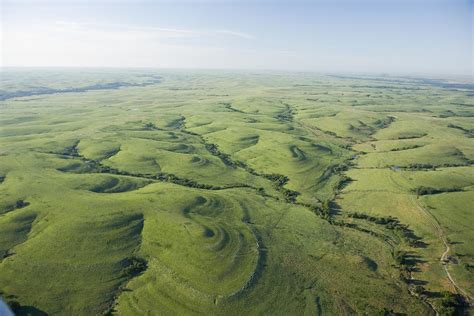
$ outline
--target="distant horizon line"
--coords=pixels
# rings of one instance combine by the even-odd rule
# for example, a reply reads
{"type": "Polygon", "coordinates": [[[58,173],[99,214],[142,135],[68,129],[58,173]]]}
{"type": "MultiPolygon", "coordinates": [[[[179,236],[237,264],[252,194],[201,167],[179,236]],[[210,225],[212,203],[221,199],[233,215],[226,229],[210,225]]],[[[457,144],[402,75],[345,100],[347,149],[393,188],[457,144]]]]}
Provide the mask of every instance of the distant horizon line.
{"type": "Polygon", "coordinates": [[[77,70],[84,69],[107,70],[146,70],[185,71],[207,71],[211,72],[215,71],[220,72],[236,72],[259,73],[266,73],[270,72],[277,73],[292,73],[309,74],[332,75],[355,75],[353,74],[369,76],[389,76],[408,77],[425,76],[430,77],[437,76],[446,77],[469,78],[474,80],[474,75],[471,71],[471,74],[442,73],[404,72],[395,72],[383,71],[377,72],[345,71],[331,71],[315,70],[281,69],[259,68],[218,68],[196,67],[167,67],[145,66],[126,67],[118,66],[6,66],[0,65],[0,71],[11,69],[23,69],[21,70],[36,69],[77,70]]]}

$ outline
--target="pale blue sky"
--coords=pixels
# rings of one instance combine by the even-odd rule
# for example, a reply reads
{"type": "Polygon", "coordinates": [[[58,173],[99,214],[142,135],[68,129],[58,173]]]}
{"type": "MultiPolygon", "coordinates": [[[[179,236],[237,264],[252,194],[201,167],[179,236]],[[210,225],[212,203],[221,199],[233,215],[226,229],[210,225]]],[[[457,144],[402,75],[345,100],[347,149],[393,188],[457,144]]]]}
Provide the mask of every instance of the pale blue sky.
{"type": "Polygon", "coordinates": [[[71,66],[248,69],[266,69],[329,72],[370,72],[434,74],[472,74],[473,50],[473,2],[462,0],[386,0],[268,1],[193,1],[71,0],[4,0],[2,7],[2,66],[71,66]]]}

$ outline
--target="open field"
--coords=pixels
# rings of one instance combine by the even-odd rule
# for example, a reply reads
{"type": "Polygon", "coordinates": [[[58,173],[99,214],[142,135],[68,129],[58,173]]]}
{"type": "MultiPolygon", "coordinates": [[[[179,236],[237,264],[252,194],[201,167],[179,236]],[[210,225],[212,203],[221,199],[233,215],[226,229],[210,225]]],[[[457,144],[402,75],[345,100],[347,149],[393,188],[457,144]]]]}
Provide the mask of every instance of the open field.
{"type": "Polygon", "coordinates": [[[474,300],[474,108],[472,84],[414,78],[337,76],[296,73],[193,72],[138,70],[123,71],[101,70],[4,70],[0,92],[0,293],[19,315],[161,314],[166,315],[300,315],[369,314],[448,315],[467,311],[474,300]]]}

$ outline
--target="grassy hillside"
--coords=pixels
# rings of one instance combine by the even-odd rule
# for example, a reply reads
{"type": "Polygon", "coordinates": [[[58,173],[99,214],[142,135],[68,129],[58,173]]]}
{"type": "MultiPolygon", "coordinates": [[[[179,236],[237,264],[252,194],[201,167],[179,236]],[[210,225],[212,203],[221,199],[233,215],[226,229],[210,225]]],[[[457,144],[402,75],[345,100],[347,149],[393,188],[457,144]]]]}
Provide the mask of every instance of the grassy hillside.
{"type": "Polygon", "coordinates": [[[84,315],[99,314],[137,315],[146,314],[180,315],[207,314],[251,315],[272,314],[383,314],[398,313],[414,315],[451,314],[465,309],[474,295],[473,201],[474,195],[473,106],[468,90],[449,89],[417,78],[342,77],[302,74],[260,74],[215,72],[95,71],[26,71],[4,73],[0,96],[0,293],[18,314],[84,315]]]}

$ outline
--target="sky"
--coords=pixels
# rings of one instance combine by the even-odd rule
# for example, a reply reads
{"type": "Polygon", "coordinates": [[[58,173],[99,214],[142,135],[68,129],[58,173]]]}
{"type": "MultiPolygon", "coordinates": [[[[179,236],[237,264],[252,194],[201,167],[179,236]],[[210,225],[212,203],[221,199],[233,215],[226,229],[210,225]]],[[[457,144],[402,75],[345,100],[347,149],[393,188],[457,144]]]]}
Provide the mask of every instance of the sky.
{"type": "Polygon", "coordinates": [[[0,61],[2,67],[129,67],[206,69],[286,70],[291,71],[469,75],[473,75],[473,24],[474,0],[274,0],[194,0],[141,0],[1,0],[1,52],[0,61]]]}

